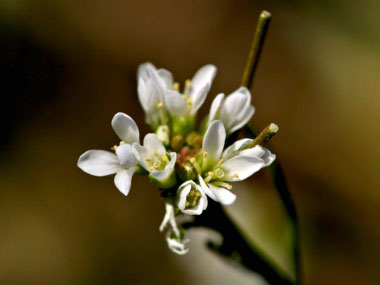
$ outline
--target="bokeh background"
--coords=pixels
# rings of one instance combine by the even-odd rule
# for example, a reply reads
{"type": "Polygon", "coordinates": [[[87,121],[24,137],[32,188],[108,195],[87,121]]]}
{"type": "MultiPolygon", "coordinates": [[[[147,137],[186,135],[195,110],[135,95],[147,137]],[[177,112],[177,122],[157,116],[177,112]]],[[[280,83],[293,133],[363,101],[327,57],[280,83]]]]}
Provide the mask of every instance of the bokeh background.
{"type": "MultiPolygon", "coordinates": [[[[148,61],[172,71],[177,81],[182,82],[204,64],[212,63],[218,66],[217,78],[201,114],[205,114],[213,97],[220,92],[229,93],[238,87],[258,15],[263,8],[272,11],[273,18],[252,91],[256,113],[251,121],[258,129],[274,121],[280,126],[280,131],[270,144],[283,166],[299,213],[305,276],[304,284],[379,284],[380,198],[380,131],[380,82],[380,2],[375,0],[293,1],[218,1],[214,0],[170,1],[128,1],[0,0],[0,79],[1,85],[0,124],[0,284],[266,284],[259,276],[232,266],[209,252],[204,245],[206,239],[215,236],[212,232],[200,230],[191,231],[190,254],[177,257],[167,249],[163,234],[157,230],[164,213],[163,202],[155,188],[142,177],[135,177],[130,195],[126,199],[114,187],[112,177],[97,178],[84,174],[75,166],[79,155],[89,149],[107,149],[119,141],[109,123],[117,111],[127,112],[138,122],[142,134],[150,131],[143,122],[143,114],[136,97],[136,71],[138,64],[148,61]]],[[[292,273],[292,264],[287,245],[287,218],[264,170],[247,182],[233,188],[238,195],[236,203],[227,209],[251,241],[258,245],[284,272],[292,273]]]]}

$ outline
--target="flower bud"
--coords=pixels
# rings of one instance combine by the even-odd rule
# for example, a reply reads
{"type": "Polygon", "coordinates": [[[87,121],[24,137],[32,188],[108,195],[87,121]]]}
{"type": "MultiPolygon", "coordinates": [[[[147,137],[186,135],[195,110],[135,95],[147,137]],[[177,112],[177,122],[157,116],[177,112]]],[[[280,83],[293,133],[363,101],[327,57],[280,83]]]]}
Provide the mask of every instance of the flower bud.
{"type": "Polygon", "coordinates": [[[166,125],[162,125],[160,126],[159,126],[156,132],[156,134],[160,141],[166,146],[168,146],[170,141],[170,130],[168,126],[166,125]]]}

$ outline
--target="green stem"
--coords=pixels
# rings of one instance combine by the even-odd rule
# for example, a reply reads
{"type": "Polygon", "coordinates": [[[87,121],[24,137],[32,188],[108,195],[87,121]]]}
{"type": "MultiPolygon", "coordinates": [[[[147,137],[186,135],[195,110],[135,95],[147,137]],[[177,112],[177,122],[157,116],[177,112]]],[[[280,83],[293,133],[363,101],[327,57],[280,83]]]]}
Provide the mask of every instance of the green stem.
{"type": "Polygon", "coordinates": [[[267,11],[262,11],[260,15],[257,23],[257,27],[255,32],[254,37],[248,57],[246,65],[244,71],[242,79],[241,86],[246,86],[251,89],[253,82],[254,75],[256,70],[261,52],[265,39],[271,18],[271,14],[267,11]]]}

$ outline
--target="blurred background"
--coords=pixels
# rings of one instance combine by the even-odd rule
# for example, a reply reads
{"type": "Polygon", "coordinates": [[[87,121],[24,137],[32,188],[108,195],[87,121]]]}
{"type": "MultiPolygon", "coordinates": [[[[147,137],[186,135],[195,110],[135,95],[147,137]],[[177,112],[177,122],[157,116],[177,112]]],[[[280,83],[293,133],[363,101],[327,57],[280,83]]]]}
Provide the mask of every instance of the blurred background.
{"type": "MultiPolygon", "coordinates": [[[[256,112],[251,122],[259,130],[272,121],[280,125],[280,132],[271,142],[271,148],[281,161],[299,213],[305,284],[379,284],[380,250],[380,179],[379,85],[380,71],[380,2],[375,0],[295,1],[218,1],[214,0],[170,1],[120,1],[0,0],[0,75],[1,97],[0,112],[0,284],[266,284],[259,276],[228,264],[204,248],[205,239],[215,236],[211,231],[191,230],[190,254],[178,257],[169,251],[158,228],[164,213],[164,205],[156,189],[142,177],[134,177],[132,192],[126,198],[113,186],[113,177],[97,178],[81,172],[76,165],[79,155],[89,149],[108,149],[119,141],[109,123],[117,111],[128,113],[138,122],[142,134],[149,132],[136,96],[136,69],[140,63],[148,61],[172,71],[176,80],[182,83],[204,64],[213,63],[218,67],[218,75],[200,115],[206,114],[212,99],[219,92],[229,93],[238,88],[258,15],[263,8],[272,12],[273,17],[252,92],[256,112]]],[[[247,182],[233,187],[238,196],[236,203],[227,209],[248,237],[284,272],[291,274],[293,267],[288,246],[287,218],[264,169],[247,182]]]]}

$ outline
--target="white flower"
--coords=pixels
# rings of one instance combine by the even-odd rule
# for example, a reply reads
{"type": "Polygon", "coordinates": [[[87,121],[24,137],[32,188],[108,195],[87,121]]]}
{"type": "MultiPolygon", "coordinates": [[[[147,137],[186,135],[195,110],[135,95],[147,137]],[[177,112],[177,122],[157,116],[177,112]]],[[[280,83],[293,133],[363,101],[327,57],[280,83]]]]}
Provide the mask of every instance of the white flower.
{"type": "Polygon", "coordinates": [[[154,65],[150,63],[144,63],[139,66],[137,75],[138,87],[138,97],[141,104],[145,112],[146,118],[146,123],[150,125],[154,130],[160,125],[166,125],[169,119],[168,113],[164,104],[165,102],[164,96],[167,89],[172,88],[173,82],[172,76],[170,72],[164,69],[156,69],[154,65]]]}
{"type": "Polygon", "coordinates": [[[221,120],[224,125],[228,135],[241,128],[250,120],[254,113],[255,109],[251,104],[251,95],[249,90],[245,87],[241,87],[226,97],[222,94],[217,95],[213,101],[210,110],[208,120],[208,125],[214,120],[221,120]]]}
{"type": "Polygon", "coordinates": [[[174,169],[175,164],[176,160],[176,153],[172,152],[168,155],[164,146],[158,138],[156,134],[150,133],[144,137],[143,147],[137,143],[133,143],[133,151],[137,159],[142,167],[146,169],[150,173],[150,177],[159,187],[164,188],[169,188],[175,185],[176,179],[174,169]]]}
{"type": "Polygon", "coordinates": [[[78,163],[78,167],[87,173],[96,176],[103,176],[115,174],[114,182],[116,186],[124,195],[128,195],[130,190],[132,177],[135,172],[140,169],[137,161],[133,153],[131,143],[139,143],[139,131],[137,125],[131,117],[123,113],[118,113],[113,117],[112,126],[116,133],[122,141],[120,145],[115,150],[116,154],[102,150],[90,150],[82,154],[79,158],[78,163]]]}
{"type": "Polygon", "coordinates": [[[232,182],[244,180],[272,162],[276,157],[270,151],[260,146],[255,147],[251,149],[243,149],[249,144],[250,140],[239,140],[229,147],[223,152],[226,135],[225,129],[221,121],[217,120],[212,122],[209,126],[204,137],[202,146],[203,156],[203,161],[199,164],[194,158],[192,161],[197,170],[199,183],[203,191],[212,199],[225,205],[231,204],[235,201],[236,197],[230,190],[232,186],[226,182],[232,182]]]}
{"type": "Polygon", "coordinates": [[[189,251],[188,250],[185,245],[190,240],[181,238],[181,234],[178,228],[175,217],[175,211],[174,207],[172,203],[167,202],[165,205],[166,212],[163,220],[161,224],[159,229],[162,233],[167,227],[168,230],[166,235],[166,239],[169,249],[170,249],[175,253],[181,255],[185,254],[189,251]]]}
{"type": "Polygon", "coordinates": [[[201,187],[194,182],[190,180],[183,183],[179,188],[177,192],[177,198],[178,200],[177,205],[180,210],[185,214],[192,215],[200,215],[207,207],[208,201],[207,203],[207,198],[204,192],[201,187]]]}
{"type": "Polygon", "coordinates": [[[216,74],[216,68],[214,65],[208,64],[199,69],[195,74],[192,79],[185,82],[185,87],[182,94],[177,90],[168,90],[165,97],[166,101],[165,102],[168,110],[172,117],[175,117],[191,119],[196,113],[205,101],[208,92],[211,87],[211,85],[216,74]]]}

